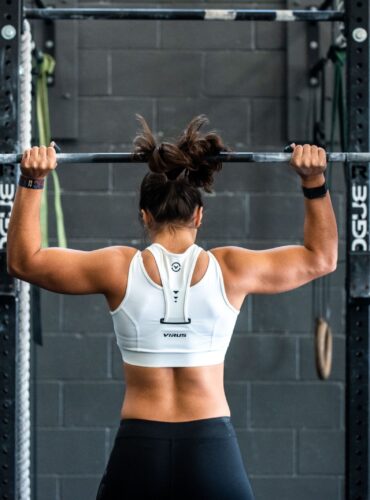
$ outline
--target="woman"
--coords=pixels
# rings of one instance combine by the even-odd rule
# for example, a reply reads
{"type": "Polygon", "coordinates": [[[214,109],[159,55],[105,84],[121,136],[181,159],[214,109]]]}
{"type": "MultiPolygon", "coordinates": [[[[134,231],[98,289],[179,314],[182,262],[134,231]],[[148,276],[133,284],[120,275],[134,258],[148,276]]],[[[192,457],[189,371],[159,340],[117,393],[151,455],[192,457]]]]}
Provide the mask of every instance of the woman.
{"type": "Polygon", "coordinates": [[[205,251],[195,243],[198,228],[202,224],[203,204],[200,188],[211,193],[214,173],[222,168],[221,162],[206,159],[227,149],[217,132],[201,133],[200,128],[207,120],[203,114],[194,118],[175,143],[157,145],[150,129],[141,115],[142,132],[134,139],[134,152],[147,158],[150,172],[145,175],[140,188],[140,214],[152,244],[141,252],[133,247],[115,246],[88,252],[58,248],[41,248],[39,216],[43,179],[57,166],[54,147],[35,147],[25,152],[21,163],[21,186],[17,191],[8,233],[8,270],[11,275],[55,292],[70,294],[105,294],[123,360],[126,389],[117,436],[97,496],[97,500],[140,499],[214,499],[250,500],[254,497],[242,460],[223,386],[223,361],[239,311],[246,296],[251,293],[279,293],[297,288],[312,280],[334,271],[336,267],[338,240],[336,221],[329,193],[316,192],[325,182],[326,155],[324,150],[315,146],[294,146],[291,164],[301,178],[305,196],[317,196],[312,199],[305,198],[304,245],[292,245],[257,251],[231,246],[220,247],[205,251]]]}

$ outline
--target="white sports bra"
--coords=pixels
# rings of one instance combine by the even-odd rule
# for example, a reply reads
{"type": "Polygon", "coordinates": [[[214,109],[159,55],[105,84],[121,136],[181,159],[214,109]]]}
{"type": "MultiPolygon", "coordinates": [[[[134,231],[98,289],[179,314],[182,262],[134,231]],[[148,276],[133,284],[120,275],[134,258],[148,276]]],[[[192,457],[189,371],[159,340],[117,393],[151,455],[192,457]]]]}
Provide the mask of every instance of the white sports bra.
{"type": "Polygon", "coordinates": [[[149,276],[144,266],[140,249],[133,257],[129,267],[126,294],[120,305],[111,312],[116,339],[124,362],[140,366],[155,367],[178,367],[211,365],[223,362],[239,312],[228,300],[225,291],[222,272],[218,262],[212,253],[208,251],[209,263],[205,274],[199,282],[190,287],[192,275],[200,252],[202,248],[195,244],[191,245],[183,254],[171,253],[158,243],[154,243],[146,248],[152,252],[157,264],[163,286],[158,285],[149,276]]]}

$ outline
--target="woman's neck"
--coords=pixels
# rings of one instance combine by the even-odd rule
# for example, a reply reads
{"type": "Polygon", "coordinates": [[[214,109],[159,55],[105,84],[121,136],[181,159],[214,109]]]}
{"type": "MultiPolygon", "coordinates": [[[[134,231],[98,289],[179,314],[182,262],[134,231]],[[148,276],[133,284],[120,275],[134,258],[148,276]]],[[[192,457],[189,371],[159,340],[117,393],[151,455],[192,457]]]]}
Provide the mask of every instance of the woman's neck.
{"type": "Polygon", "coordinates": [[[182,253],[186,251],[189,247],[195,243],[196,234],[187,231],[182,233],[178,232],[174,234],[166,233],[161,233],[156,235],[151,238],[152,243],[159,243],[170,252],[177,253],[182,253]]]}

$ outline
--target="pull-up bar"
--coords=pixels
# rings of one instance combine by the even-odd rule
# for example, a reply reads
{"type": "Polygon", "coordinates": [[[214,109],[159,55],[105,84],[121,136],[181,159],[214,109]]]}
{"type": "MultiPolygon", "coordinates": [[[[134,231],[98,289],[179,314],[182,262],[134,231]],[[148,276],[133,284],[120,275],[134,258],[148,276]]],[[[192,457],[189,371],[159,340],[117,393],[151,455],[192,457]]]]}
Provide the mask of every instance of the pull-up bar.
{"type": "MultiPolygon", "coordinates": [[[[134,157],[132,152],[123,152],[111,153],[103,152],[101,153],[62,153],[56,155],[58,164],[65,163],[144,163],[148,160],[141,156],[134,157]]],[[[289,162],[292,156],[291,153],[285,153],[243,152],[223,152],[218,155],[208,157],[209,160],[220,160],[224,162],[241,163],[276,163],[289,162]]],[[[344,152],[337,152],[333,153],[327,153],[327,162],[334,162],[370,163],[370,152],[359,153],[355,152],[350,153],[344,152]]],[[[22,154],[0,154],[0,164],[13,164],[20,163],[22,158],[22,154]]]]}
{"type": "Polygon", "coordinates": [[[176,9],[158,8],[156,9],[148,8],[45,8],[39,9],[25,8],[24,13],[28,19],[59,20],[91,20],[95,19],[158,20],[174,20],[223,21],[278,21],[282,22],[301,21],[344,21],[345,17],[344,13],[340,11],[330,10],[269,10],[237,9],[176,9]]]}

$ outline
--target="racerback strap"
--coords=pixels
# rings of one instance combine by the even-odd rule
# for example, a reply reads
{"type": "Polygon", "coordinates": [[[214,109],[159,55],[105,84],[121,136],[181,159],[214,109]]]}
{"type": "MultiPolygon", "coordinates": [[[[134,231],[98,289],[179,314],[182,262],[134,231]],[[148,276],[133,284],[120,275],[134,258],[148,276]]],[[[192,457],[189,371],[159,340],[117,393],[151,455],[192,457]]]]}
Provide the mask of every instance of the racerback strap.
{"type": "Polygon", "coordinates": [[[188,310],[187,306],[188,300],[188,293],[193,273],[197,260],[202,248],[195,244],[191,245],[184,253],[176,254],[169,252],[159,243],[154,243],[146,248],[151,251],[156,261],[159,271],[162,283],[165,301],[165,317],[160,319],[160,323],[169,324],[190,324],[192,319],[188,317],[188,310]]]}

